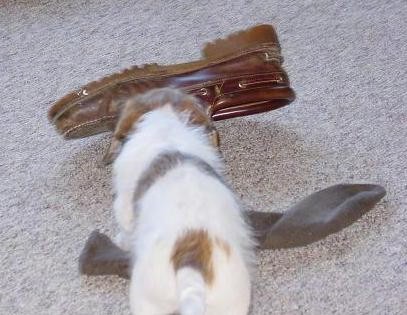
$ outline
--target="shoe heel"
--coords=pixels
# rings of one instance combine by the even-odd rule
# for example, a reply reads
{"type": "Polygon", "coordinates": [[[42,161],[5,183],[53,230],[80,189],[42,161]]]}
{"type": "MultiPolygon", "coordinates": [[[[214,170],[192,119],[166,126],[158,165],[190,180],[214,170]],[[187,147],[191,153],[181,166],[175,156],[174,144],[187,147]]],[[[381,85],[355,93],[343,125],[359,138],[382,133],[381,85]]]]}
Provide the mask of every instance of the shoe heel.
{"type": "Polygon", "coordinates": [[[280,54],[280,47],[277,35],[274,29],[271,25],[259,25],[246,30],[234,33],[225,38],[215,40],[206,44],[202,50],[202,56],[207,59],[217,59],[236,54],[242,51],[252,50],[268,47],[276,51],[276,53],[280,54]]]}

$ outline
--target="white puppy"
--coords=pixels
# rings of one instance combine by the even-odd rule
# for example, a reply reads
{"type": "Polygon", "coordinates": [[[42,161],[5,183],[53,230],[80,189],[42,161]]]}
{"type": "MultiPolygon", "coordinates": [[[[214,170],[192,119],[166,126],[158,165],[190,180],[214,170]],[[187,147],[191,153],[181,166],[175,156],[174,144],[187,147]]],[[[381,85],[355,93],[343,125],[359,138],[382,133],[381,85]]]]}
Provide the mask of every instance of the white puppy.
{"type": "Polygon", "coordinates": [[[217,133],[210,119],[197,99],[180,91],[168,88],[152,90],[129,101],[122,112],[110,149],[110,158],[117,157],[113,164],[115,197],[114,206],[115,216],[120,227],[119,246],[131,251],[134,258],[131,274],[130,299],[132,313],[136,315],[165,315],[170,314],[193,315],[244,315],[248,313],[251,291],[251,273],[253,269],[255,241],[245,220],[243,211],[231,190],[222,178],[222,162],[217,149],[217,133]]]}

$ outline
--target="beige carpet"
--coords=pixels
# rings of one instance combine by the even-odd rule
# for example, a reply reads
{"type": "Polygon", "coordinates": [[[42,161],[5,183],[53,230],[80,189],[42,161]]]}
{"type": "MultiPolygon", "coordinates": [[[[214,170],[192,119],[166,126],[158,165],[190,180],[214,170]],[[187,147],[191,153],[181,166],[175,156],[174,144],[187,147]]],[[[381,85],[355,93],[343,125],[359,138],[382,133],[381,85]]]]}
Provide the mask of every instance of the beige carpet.
{"type": "Polygon", "coordinates": [[[406,314],[407,310],[407,36],[407,2],[402,0],[384,1],[263,1],[259,0],[211,1],[95,1],[33,1],[0,1],[0,121],[1,127],[0,180],[0,314],[128,314],[127,282],[114,277],[86,278],[77,273],[77,257],[89,233],[96,228],[113,235],[114,228],[111,211],[110,168],[98,168],[98,162],[107,144],[107,135],[69,142],[60,139],[46,119],[47,109],[58,97],[88,81],[131,65],[151,62],[168,63],[188,61],[199,57],[203,42],[258,23],[272,23],[277,27],[285,58],[285,65],[297,94],[297,100],[288,107],[265,114],[219,122],[229,177],[240,196],[252,209],[282,211],[294,202],[316,190],[341,182],[369,182],[383,184],[388,189],[388,196],[369,214],[347,229],[318,243],[299,249],[262,252],[259,256],[259,273],[254,286],[253,314],[406,314]]]}

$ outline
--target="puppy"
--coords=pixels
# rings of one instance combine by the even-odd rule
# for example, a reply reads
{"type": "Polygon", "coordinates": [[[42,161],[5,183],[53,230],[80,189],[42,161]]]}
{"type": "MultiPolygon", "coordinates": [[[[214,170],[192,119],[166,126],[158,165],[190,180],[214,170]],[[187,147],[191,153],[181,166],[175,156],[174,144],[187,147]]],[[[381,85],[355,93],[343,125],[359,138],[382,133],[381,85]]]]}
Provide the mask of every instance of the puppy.
{"type": "Polygon", "coordinates": [[[256,245],[251,231],[246,223],[244,213],[233,193],[222,177],[222,162],[217,149],[218,135],[211,120],[197,99],[178,90],[166,88],[152,90],[129,101],[122,112],[116,128],[107,158],[114,159],[113,172],[113,184],[115,192],[114,211],[120,230],[117,240],[120,247],[130,251],[135,259],[131,270],[130,303],[132,313],[136,315],[165,315],[169,314],[192,315],[244,315],[248,313],[251,291],[251,276],[254,264],[254,249],[256,245]]]}

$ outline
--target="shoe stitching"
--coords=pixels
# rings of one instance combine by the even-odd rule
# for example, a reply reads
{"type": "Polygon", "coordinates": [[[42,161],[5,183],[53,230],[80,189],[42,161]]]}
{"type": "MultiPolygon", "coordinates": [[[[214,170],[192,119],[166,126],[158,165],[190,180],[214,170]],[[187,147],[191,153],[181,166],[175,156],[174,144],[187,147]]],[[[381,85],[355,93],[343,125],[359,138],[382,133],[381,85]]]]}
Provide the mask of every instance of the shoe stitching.
{"type": "Polygon", "coordinates": [[[84,127],[101,121],[106,120],[117,118],[117,115],[113,115],[109,116],[104,116],[100,118],[82,123],[73,127],[72,127],[63,133],[63,136],[66,137],[73,131],[82,127],[84,127]]]}

